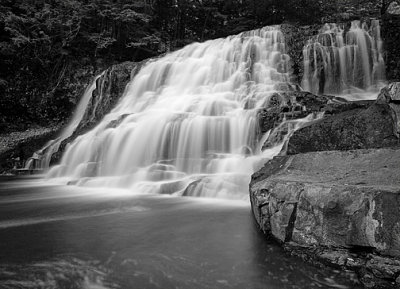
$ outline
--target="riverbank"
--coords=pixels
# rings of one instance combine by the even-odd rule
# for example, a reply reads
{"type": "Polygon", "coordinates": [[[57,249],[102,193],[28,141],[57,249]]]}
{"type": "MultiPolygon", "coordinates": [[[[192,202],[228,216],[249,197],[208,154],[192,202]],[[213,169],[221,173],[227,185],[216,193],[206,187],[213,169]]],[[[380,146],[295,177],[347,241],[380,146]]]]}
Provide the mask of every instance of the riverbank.
{"type": "Polygon", "coordinates": [[[61,125],[56,125],[49,127],[36,127],[21,131],[0,134],[0,174],[5,173],[15,166],[19,167],[23,166],[23,162],[33,154],[37,150],[43,146],[51,139],[56,137],[58,132],[60,131],[61,125]]]}

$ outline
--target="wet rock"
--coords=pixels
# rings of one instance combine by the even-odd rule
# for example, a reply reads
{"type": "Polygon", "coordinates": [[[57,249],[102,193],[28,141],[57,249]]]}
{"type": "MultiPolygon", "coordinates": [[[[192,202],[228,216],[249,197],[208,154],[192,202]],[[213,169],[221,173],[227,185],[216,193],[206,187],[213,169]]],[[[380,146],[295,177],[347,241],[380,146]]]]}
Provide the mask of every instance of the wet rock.
{"type": "MultiPolygon", "coordinates": [[[[129,81],[133,78],[145,62],[124,62],[120,64],[114,65],[107,69],[101,77],[96,81],[96,88],[93,92],[92,97],[81,121],[74,133],[62,142],[57,152],[52,155],[50,165],[54,164],[60,161],[62,155],[68,144],[72,142],[76,137],[89,131],[113,108],[123,94],[129,81]]],[[[124,114],[118,119],[110,122],[109,127],[112,128],[120,124],[129,114],[124,114]]]]}
{"type": "Polygon", "coordinates": [[[378,148],[399,146],[400,126],[400,83],[395,82],[382,89],[375,103],[370,101],[350,102],[344,102],[332,101],[326,104],[322,109],[325,113],[326,117],[309,125],[295,132],[289,141],[287,153],[292,154],[316,151],[342,150],[378,148]]]}
{"type": "Polygon", "coordinates": [[[261,230],[286,245],[287,250],[300,251],[309,259],[317,259],[323,263],[355,270],[359,273],[361,281],[371,288],[391,288],[400,273],[400,185],[398,159],[400,159],[400,149],[373,149],[365,150],[317,152],[276,158],[269,162],[258,172],[253,175],[250,185],[250,197],[253,213],[261,230]]]}
{"type": "Polygon", "coordinates": [[[329,97],[323,96],[317,96],[308,92],[298,91],[284,91],[275,93],[267,99],[264,109],[261,109],[258,113],[258,121],[260,130],[263,134],[276,127],[281,123],[283,119],[295,119],[302,118],[313,112],[320,112],[331,101],[329,97]]]}
{"type": "Polygon", "coordinates": [[[292,154],[302,153],[316,151],[344,150],[391,147],[399,145],[399,139],[395,127],[395,121],[393,118],[393,111],[389,104],[377,104],[372,105],[368,108],[357,108],[342,112],[319,120],[310,125],[295,132],[289,141],[287,153],[292,154]]]}
{"type": "Polygon", "coordinates": [[[0,134],[0,173],[8,170],[14,167],[15,163],[13,160],[16,158],[20,159],[18,167],[23,167],[25,160],[32,155],[35,151],[39,149],[43,146],[51,139],[55,139],[60,129],[60,126],[53,126],[49,127],[32,128],[25,131],[0,134]]]}
{"type": "Polygon", "coordinates": [[[107,126],[106,128],[115,128],[121,124],[126,118],[127,117],[132,114],[122,114],[122,115],[117,118],[117,119],[110,121],[110,122],[107,126]]]}
{"type": "Polygon", "coordinates": [[[93,92],[92,97],[84,116],[78,128],[79,130],[89,126],[91,127],[104,117],[112,109],[123,94],[128,83],[138,71],[143,63],[129,62],[123,62],[123,63],[111,66],[104,73],[96,82],[96,88],[93,92]]]}
{"type": "Polygon", "coordinates": [[[377,99],[377,103],[400,103],[400,82],[395,82],[391,83],[382,89],[377,99]]]}
{"type": "Polygon", "coordinates": [[[260,110],[257,117],[259,126],[261,133],[265,133],[279,125],[281,122],[283,118],[282,110],[280,106],[276,106],[266,109],[260,110]]]}
{"type": "Polygon", "coordinates": [[[289,239],[300,244],[351,247],[356,246],[373,248],[381,253],[400,257],[400,240],[397,234],[400,224],[400,180],[397,176],[400,171],[396,162],[400,157],[400,150],[388,149],[366,150],[340,152],[338,151],[312,153],[283,157],[275,159],[271,169],[268,162],[263,171],[271,174],[261,179],[257,173],[252,179],[250,186],[250,193],[256,218],[260,218],[259,205],[268,202],[268,214],[261,217],[269,219],[272,228],[281,222],[284,227],[288,226],[287,217],[293,210],[292,204],[297,204],[295,221],[293,225],[293,232],[289,239]],[[281,210],[284,218],[273,218],[281,210]]]}
{"type": "Polygon", "coordinates": [[[398,138],[400,135],[400,82],[396,82],[390,84],[386,87],[382,89],[377,99],[377,103],[384,104],[388,104],[392,111],[392,116],[394,124],[394,133],[398,138]]]}
{"type": "Polygon", "coordinates": [[[312,113],[324,112],[327,115],[334,115],[342,112],[356,109],[369,107],[374,101],[364,101],[348,102],[347,100],[337,97],[324,95],[320,96],[304,91],[283,91],[275,93],[268,98],[265,104],[265,108],[261,109],[258,113],[258,121],[260,132],[264,133],[276,127],[281,123],[283,119],[289,120],[303,118],[312,113]]]}

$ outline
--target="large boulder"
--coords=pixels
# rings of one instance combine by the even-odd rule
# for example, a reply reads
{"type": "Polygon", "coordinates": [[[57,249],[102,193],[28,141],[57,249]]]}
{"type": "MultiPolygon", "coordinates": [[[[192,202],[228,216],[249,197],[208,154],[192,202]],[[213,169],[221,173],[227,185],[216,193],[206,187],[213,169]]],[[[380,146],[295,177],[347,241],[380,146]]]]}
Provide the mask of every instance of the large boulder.
{"type": "Polygon", "coordinates": [[[331,100],[331,98],[324,96],[319,96],[303,91],[280,91],[282,92],[277,92],[268,97],[263,109],[259,110],[258,115],[258,120],[260,131],[264,133],[274,128],[281,123],[283,119],[293,119],[302,118],[311,113],[323,111],[323,109],[331,100]]]}
{"type": "Polygon", "coordinates": [[[345,150],[375,148],[394,147],[399,145],[400,123],[400,106],[399,102],[400,96],[400,83],[393,83],[383,89],[382,90],[376,102],[368,107],[355,107],[353,103],[347,103],[348,110],[333,114],[295,132],[289,141],[287,151],[288,154],[295,154],[316,151],[345,150]]]}
{"type": "MultiPolygon", "coordinates": [[[[280,91],[282,92],[277,92],[267,98],[263,108],[258,111],[258,121],[259,131],[263,134],[271,130],[272,131],[278,127],[285,120],[289,121],[304,118],[309,115],[312,114],[324,113],[325,116],[332,116],[347,111],[354,111],[357,109],[366,109],[374,102],[368,100],[351,102],[338,97],[324,95],[320,96],[304,91],[280,91]]],[[[277,140],[269,138],[263,145],[263,149],[269,148],[273,146],[278,142],[282,141],[287,130],[286,128],[282,130],[283,135],[277,134],[277,140]]]]}
{"type": "Polygon", "coordinates": [[[291,126],[295,124],[290,122],[294,120],[304,118],[311,114],[315,115],[320,112],[325,110],[326,107],[334,103],[334,97],[320,96],[315,95],[308,92],[292,90],[293,91],[283,91],[277,92],[266,98],[264,105],[265,108],[259,110],[257,115],[258,119],[259,131],[264,134],[270,131],[270,135],[263,145],[262,150],[273,147],[278,143],[281,143],[284,139],[288,137],[292,129],[291,126]]]}
{"type": "Polygon", "coordinates": [[[263,169],[253,175],[250,185],[250,198],[255,219],[263,231],[285,244],[287,248],[302,248],[301,252],[311,252],[311,258],[320,258],[330,263],[359,271],[361,279],[371,281],[375,288],[398,288],[391,285],[400,275],[400,236],[400,168],[398,164],[400,157],[400,149],[378,149],[370,150],[336,151],[318,152],[278,157],[267,163],[263,169]],[[379,256],[383,258],[381,262],[376,261],[379,256]],[[367,276],[373,276],[372,282],[367,276]],[[383,281],[385,287],[379,287],[383,281]],[[351,260],[358,260],[355,265],[351,260]],[[313,248],[320,248],[316,252],[313,248]]]}
{"type": "Polygon", "coordinates": [[[395,82],[390,84],[386,87],[382,89],[378,97],[377,102],[378,103],[387,104],[390,106],[391,110],[392,117],[394,122],[394,132],[397,137],[399,137],[400,135],[400,82],[395,82]]]}

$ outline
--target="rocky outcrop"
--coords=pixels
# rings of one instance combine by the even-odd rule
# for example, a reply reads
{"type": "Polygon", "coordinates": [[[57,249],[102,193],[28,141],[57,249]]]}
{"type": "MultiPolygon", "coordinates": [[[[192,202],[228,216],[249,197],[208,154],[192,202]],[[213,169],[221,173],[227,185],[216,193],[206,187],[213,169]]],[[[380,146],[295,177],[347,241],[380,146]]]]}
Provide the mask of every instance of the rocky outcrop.
{"type": "MultiPolygon", "coordinates": [[[[337,115],[337,119],[341,119],[340,114],[348,111],[348,115],[352,115],[356,111],[363,111],[371,105],[374,101],[363,101],[349,102],[339,97],[329,96],[324,95],[319,96],[303,91],[281,91],[273,94],[265,104],[266,108],[260,109],[258,113],[258,121],[259,131],[263,134],[270,130],[273,131],[285,120],[289,121],[303,118],[311,114],[316,114],[323,113],[325,117],[337,115]]],[[[263,149],[272,147],[281,142],[288,132],[287,129],[282,128],[274,137],[269,137],[263,145],[263,149]]],[[[305,140],[301,139],[298,143],[306,145],[306,141],[310,141],[306,133],[305,140]]],[[[320,123],[321,120],[304,124],[307,126],[320,123]]],[[[297,138],[304,136],[302,135],[296,134],[297,138]]],[[[308,130],[302,130],[303,134],[308,130]]]]}
{"type": "Polygon", "coordinates": [[[55,137],[60,129],[59,125],[54,127],[42,128],[32,128],[25,131],[0,134],[0,174],[8,171],[15,166],[23,166],[24,160],[32,155],[35,151],[39,149],[46,144],[47,141],[55,137]]]}
{"type": "Polygon", "coordinates": [[[96,82],[96,88],[93,92],[92,97],[89,103],[84,116],[78,128],[80,130],[84,129],[87,127],[92,127],[96,124],[108,113],[109,113],[123,94],[127,85],[140,69],[144,62],[123,62],[123,63],[112,66],[105,70],[100,78],[96,82]]]}
{"type": "Polygon", "coordinates": [[[289,141],[288,145],[287,154],[294,154],[316,151],[345,150],[372,148],[395,147],[400,145],[399,139],[400,127],[400,103],[399,99],[400,91],[400,83],[393,83],[381,90],[376,102],[372,104],[368,102],[364,102],[359,104],[351,102],[344,105],[342,104],[336,107],[336,113],[333,109],[333,114],[295,132],[289,141]]]}
{"type": "Polygon", "coordinates": [[[388,104],[374,104],[367,109],[356,109],[347,111],[322,119],[317,122],[294,133],[288,144],[288,154],[293,154],[317,151],[340,150],[346,150],[366,148],[378,148],[395,146],[399,144],[399,140],[394,131],[394,121],[392,118],[392,111],[388,104]]]}
{"type": "Polygon", "coordinates": [[[330,98],[325,96],[319,96],[303,91],[283,91],[274,93],[268,100],[263,109],[259,110],[258,115],[258,122],[261,133],[265,133],[275,127],[284,119],[295,119],[304,117],[311,113],[323,111],[329,102],[330,104],[330,98]]]}
{"type": "Polygon", "coordinates": [[[391,114],[393,121],[393,132],[398,138],[400,135],[400,82],[395,82],[397,83],[392,83],[387,86],[388,87],[383,88],[379,96],[378,95],[377,103],[382,104],[388,104],[391,110],[391,114]]]}
{"type": "Polygon", "coordinates": [[[318,34],[321,27],[320,23],[317,24],[304,26],[300,26],[288,24],[281,24],[281,31],[285,36],[286,44],[288,48],[287,52],[290,57],[290,61],[292,69],[292,83],[301,83],[303,76],[304,71],[303,62],[303,48],[309,39],[318,34]]]}
{"type": "Polygon", "coordinates": [[[267,163],[263,169],[253,175],[250,187],[250,196],[254,215],[261,229],[286,245],[286,249],[310,257],[358,271],[362,280],[367,280],[377,288],[397,288],[395,281],[400,275],[400,209],[400,170],[398,163],[400,156],[400,149],[368,150],[316,152],[276,158],[272,161],[267,163]],[[387,287],[379,287],[381,283],[387,287]]]}
{"type": "Polygon", "coordinates": [[[83,117],[77,128],[73,134],[62,142],[57,152],[53,154],[50,164],[57,163],[60,159],[62,154],[65,149],[66,145],[76,138],[78,136],[90,130],[108,113],[109,113],[123,94],[129,81],[133,78],[140,69],[140,68],[145,62],[126,62],[112,66],[105,71],[103,73],[101,77],[96,80],[96,88],[93,92],[87,108],[83,117]]]}
{"type": "Polygon", "coordinates": [[[322,98],[313,105],[309,105],[309,111],[325,111],[325,118],[315,121],[293,133],[288,143],[286,156],[278,156],[266,163],[262,169],[253,174],[250,186],[250,197],[255,218],[261,230],[281,242],[287,251],[306,260],[353,270],[359,274],[360,280],[367,288],[400,288],[400,169],[398,165],[400,158],[399,134],[400,130],[400,83],[393,83],[382,89],[376,101],[348,102],[333,98],[327,100],[322,98]]]}

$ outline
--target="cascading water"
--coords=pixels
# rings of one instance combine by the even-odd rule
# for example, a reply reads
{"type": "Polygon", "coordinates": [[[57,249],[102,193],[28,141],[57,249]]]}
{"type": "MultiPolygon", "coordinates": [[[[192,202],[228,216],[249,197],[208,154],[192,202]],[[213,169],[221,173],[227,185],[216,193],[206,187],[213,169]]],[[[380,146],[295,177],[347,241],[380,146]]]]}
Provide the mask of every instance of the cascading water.
{"type": "Polygon", "coordinates": [[[52,155],[57,152],[59,148],[61,143],[72,135],[81,122],[84,116],[90,100],[91,100],[93,92],[96,88],[96,81],[103,75],[101,74],[96,76],[89,86],[86,89],[71,119],[66,127],[62,131],[58,137],[54,140],[51,140],[45,144],[42,148],[34,153],[32,157],[27,160],[25,166],[26,169],[37,169],[44,170],[49,168],[50,163],[52,155]]]}
{"type": "Polygon", "coordinates": [[[309,40],[303,49],[304,65],[304,73],[302,83],[302,88],[315,94],[324,94],[341,95],[349,99],[361,99],[376,98],[378,90],[384,85],[385,75],[385,67],[379,21],[377,20],[372,20],[370,26],[359,21],[353,21],[349,30],[345,30],[344,25],[330,24],[325,24],[318,35],[309,40]]]}
{"type": "Polygon", "coordinates": [[[91,131],[79,137],[67,148],[60,165],[51,169],[47,177],[64,177],[78,185],[124,187],[138,192],[165,193],[214,197],[244,198],[247,194],[250,175],[265,159],[276,155],[283,146],[284,139],[276,146],[261,153],[258,141],[260,137],[257,132],[257,110],[265,104],[275,88],[289,82],[288,64],[289,58],[285,51],[284,37],[277,27],[267,27],[228,38],[193,44],[157,60],[151,61],[144,66],[130,83],[124,95],[116,107],[91,131]]]}

